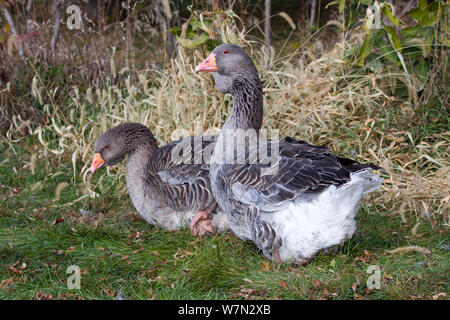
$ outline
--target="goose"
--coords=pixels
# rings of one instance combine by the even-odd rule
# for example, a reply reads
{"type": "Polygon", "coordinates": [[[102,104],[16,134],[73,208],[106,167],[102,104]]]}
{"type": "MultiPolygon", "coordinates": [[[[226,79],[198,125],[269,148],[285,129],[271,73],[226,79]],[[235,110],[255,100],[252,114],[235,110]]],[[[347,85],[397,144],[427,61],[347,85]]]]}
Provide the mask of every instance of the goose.
{"type": "MultiPolygon", "coordinates": [[[[157,142],[150,130],[144,125],[137,123],[125,123],[107,131],[96,140],[94,147],[94,157],[90,168],[92,173],[104,166],[112,166],[119,163],[127,156],[126,175],[127,189],[131,200],[139,215],[150,224],[159,226],[169,230],[177,230],[189,224],[192,234],[202,236],[208,233],[212,233],[215,228],[219,232],[227,231],[227,217],[220,210],[216,212],[217,204],[210,191],[209,170],[208,164],[188,164],[182,159],[177,158],[179,148],[182,142],[188,142],[192,152],[198,156],[207,152],[209,146],[213,146],[213,137],[200,137],[201,143],[194,144],[195,137],[190,137],[170,143],[158,149],[157,142]]],[[[192,154],[183,154],[184,158],[192,154]]]]}
{"type": "Polygon", "coordinates": [[[220,208],[227,214],[230,228],[240,239],[253,241],[266,257],[274,261],[292,263],[303,265],[309,263],[317,254],[330,252],[336,249],[346,240],[353,236],[356,226],[355,218],[361,199],[366,194],[376,190],[382,185],[382,179],[373,171],[381,168],[372,164],[363,164],[351,159],[339,157],[331,153],[329,149],[323,146],[315,146],[303,141],[288,137],[281,140],[266,140],[260,131],[263,115],[263,100],[262,87],[258,72],[252,60],[240,46],[229,44],[222,44],[214,49],[210,55],[195,68],[195,72],[211,72],[217,88],[223,94],[230,93],[233,97],[232,109],[218,136],[210,163],[211,190],[220,208]],[[276,160],[267,162],[268,157],[276,160]],[[253,134],[246,133],[253,130],[253,134]],[[265,152],[255,153],[261,150],[265,152]]]}

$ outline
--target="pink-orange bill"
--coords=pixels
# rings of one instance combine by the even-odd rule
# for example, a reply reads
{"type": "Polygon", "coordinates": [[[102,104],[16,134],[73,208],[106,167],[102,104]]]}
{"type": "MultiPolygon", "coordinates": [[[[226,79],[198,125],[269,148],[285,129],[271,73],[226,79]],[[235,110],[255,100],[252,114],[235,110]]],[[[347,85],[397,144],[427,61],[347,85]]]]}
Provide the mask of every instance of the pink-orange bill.
{"type": "Polygon", "coordinates": [[[94,157],[92,161],[91,167],[90,169],[93,174],[96,170],[104,165],[105,165],[105,161],[102,158],[100,154],[101,153],[95,153],[94,157]]]}

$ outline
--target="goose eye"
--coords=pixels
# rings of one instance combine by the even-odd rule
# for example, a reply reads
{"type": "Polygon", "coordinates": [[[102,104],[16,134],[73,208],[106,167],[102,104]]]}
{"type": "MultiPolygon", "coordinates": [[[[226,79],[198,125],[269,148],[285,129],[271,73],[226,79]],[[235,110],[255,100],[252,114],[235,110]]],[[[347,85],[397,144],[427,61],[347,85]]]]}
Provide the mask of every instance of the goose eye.
{"type": "Polygon", "coordinates": [[[229,51],[228,50],[224,50],[223,53],[223,54],[227,54],[229,51]]]}

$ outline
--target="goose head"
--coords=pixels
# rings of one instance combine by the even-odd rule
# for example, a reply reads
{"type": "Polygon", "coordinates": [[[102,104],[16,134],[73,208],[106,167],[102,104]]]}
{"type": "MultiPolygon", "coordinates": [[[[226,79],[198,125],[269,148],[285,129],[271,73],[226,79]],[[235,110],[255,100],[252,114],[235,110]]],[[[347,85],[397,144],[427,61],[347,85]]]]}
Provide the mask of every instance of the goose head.
{"type": "Polygon", "coordinates": [[[259,78],[257,70],[252,60],[246,52],[239,46],[232,44],[223,44],[216,47],[209,56],[196,67],[195,71],[211,72],[213,77],[214,77],[217,89],[222,93],[232,93],[233,84],[235,84],[236,80],[240,78],[257,77],[259,78]]]}
{"type": "Polygon", "coordinates": [[[214,49],[208,57],[196,67],[195,71],[211,72],[215,80],[216,86],[219,91],[224,94],[229,93],[233,96],[233,108],[229,116],[222,129],[261,129],[263,114],[263,94],[261,81],[257,70],[252,60],[249,56],[241,47],[231,44],[222,44],[214,49]]]}
{"type": "Polygon", "coordinates": [[[109,130],[97,139],[94,146],[94,157],[90,169],[93,174],[98,169],[104,166],[112,166],[122,161],[126,155],[137,150],[138,148],[151,146],[157,148],[157,143],[155,138],[147,127],[138,123],[125,123],[109,130]]]}

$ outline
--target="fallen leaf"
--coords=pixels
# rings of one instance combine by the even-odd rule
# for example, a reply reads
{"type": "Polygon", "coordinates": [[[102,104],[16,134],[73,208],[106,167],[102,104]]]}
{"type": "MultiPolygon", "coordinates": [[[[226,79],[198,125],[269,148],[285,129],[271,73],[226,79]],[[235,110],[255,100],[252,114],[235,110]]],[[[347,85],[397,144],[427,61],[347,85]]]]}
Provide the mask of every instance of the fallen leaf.
{"type": "Polygon", "coordinates": [[[168,278],[167,276],[157,276],[154,280],[158,282],[163,283],[163,284],[167,282],[168,278]]]}
{"type": "Polygon", "coordinates": [[[64,254],[64,251],[63,250],[55,249],[50,251],[52,252],[51,253],[55,254],[56,255],[60,255],[64,254]]]}
{"type": "Polygon", "coordinates": [[[2,280],[0,283],[0,289],[12,284],[16,283],[15,282],[13,278],[11,278],[7,280],[2,280]]]}
{"type": "Polygon", "coordinates": [[[386,251],[386,254],[402,253],[415,252],[419,252],[425,254],[430,254],[430,250],[429,249],[418,246],[406,246],[404,247],[400,247],[392,250],[386,251]]]}
{"type": "Polygon", "coordinates": [[[334,258],[330,263],[331,264],[329,264],[331,268],[334,268],[336,266],[336,262],[334,258]]]}
{"type": "Polygon", "coordinates": [[[17,269],[12,266],[8,266],[8,269],[17,274],[20,274],[21,276],[22,272],[22,271],[17,269]]]}
{"type": "Polygon", "coordinates": [[[354,293],[354,299],[357,300],[368,300],[366,297],[360,296],[358,294],[354,293]]]}
{"type": "Polygon", "coordinates": [[[284,288],[289,289],[289,288],[285,282],[286,281],[281,281],[281,284],[284,288]]]}
{"type": "Polygon", "coordinates": [[[152,288],[151,288],[147,290],[148,300],[154,300],[155,298],[153,294],[153,292],[152,288]]]}
{"type": "Polygon", "coordinates": [[[66,256],[70,254],[70,252],[75,250],[75,248],[71,246],[70,248],[69,246],[69,248],[65,250],[65,254],[66,256]]]}
{"type": "Polygon", "coordinates": [[[267,262],[263,262],[261,265],[261,271],[267,272],[270,271],[270,266],[269,262],[265,261],[267,262]]]}
{"type": "Polygon", "coordinates": [[[39,300],[53,300],[53,296],[50,294],[44,293],[41,291],[39,289],[34,298],[34,299],[39,300]]]}
{"type": "Polygon", "coordinates": [[[136,254],[145,250],[145,247],[142,247],[138,249],[134,251],[133,250],[133,254],[136,254]]]}
{"type": "Polygon", "coordinates": [[[246,288],[242,288],[239,293],[238,296],[243,296],[241,297],[247,298],[255,292],[255,290],[254,289],[246,288]]]}
{"type": "Polygon", "coordinates": [[[393,279],[393,276],[390,274],[388,274],[384,273],[384,278],[388,279],[389,280],[393,279]]]}
{"type": "Polygon", "coordinates": [[[110,289],[104,289],[103,292],[107,295],[111,297],[115,297],[116,295],[114,291],[110,289]]]}
{"type": "Polygon", "coordinates": [[[59,294],[57,297],[57,299],[64,300],[71,299],[73,296],[73,294],[67,293],[61,293],[63,294],[59,294]]]}
{"type": "Polygon", "coordinates": [[[243,281],[250,283],[254,284],[252,283],[255,283],[251,280],[247,278],[244,278],[243,281]]]}
{"type": "Polygon", "coordinates": [[[314,283],[314,287],[317,288],[319,288],[321,284],[321,281],[318,279],[316,279],[314,283]]]}
{"type": "Polygon", "coordinates": [[[101,223],[102,222],[104,217],[102,213],[99,213],[98,218],[94,221],[93,226],[97,228],[101,223]]]}
{"type": "Polygon", "coordinates": [[[55,220],[55,224],[63,223],[65,221],[64,218],[58,218],[55,220]]]}
{"type": "Polygon", "coordinates": [[[446,293],[440,292],[442,293],[439,293],[435,295],[432,296],[433,300],[437,300],[441,297],[446,297],[446,293]]]}
{"type": "Polygon", "coordinates": [[[357,285],[356,281],[351,287],[354,293],[355,291],[356,293],[357,287],[358,283],[357,285]]]}
{"type": "Polygon", "coordinates": [[[193,253],[191,251],[187,250],[182,250],[178,249],[178,251],[173,255],[175,256],[173,256],[175,260],[178,260],[178,258],[181,258],[192,255],[193,253]]]}

